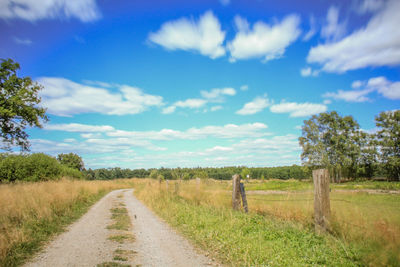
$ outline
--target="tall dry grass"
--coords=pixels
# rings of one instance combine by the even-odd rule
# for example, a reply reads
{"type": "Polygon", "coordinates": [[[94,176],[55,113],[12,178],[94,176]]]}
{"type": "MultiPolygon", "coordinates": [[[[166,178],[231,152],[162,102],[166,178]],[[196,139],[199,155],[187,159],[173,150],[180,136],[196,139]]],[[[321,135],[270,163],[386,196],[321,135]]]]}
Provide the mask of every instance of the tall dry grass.
{"type": "MultiPolygon", "coordinates": [[[[0,185],[0,266],[11,265],[16,265],[29,255],[24,255],[24,251],[15,251],[18,246],[22,244],[35,244],[47,234],[51,237],[52,231],[56,232],[59,231],[61,226],[50,224],[53,223],[68,222],[70,217],[77,216],[77,209],[83,209],[88,206],[105,193],[115,189],[131,187],[133,185],[127,180],[99,181],[81,181],[64,179],[60,181],[52,181],[33,183],[7,184],[0,185]],[[37,232],[43,232],[46,234],[38,236],[37,232]],[[41,225],[51,229],[40,229],[41,225]]],[[[35,251],[35,247],[29,250],[35,251]]]]}
{"type": "MultiPolygon", "coordinates": [[[[346,242],[358,245],[364,253],[365,262],[377,266],[400,266],[400,194],[373,194],[352,192],[332,192],[330,196],[331,202],[333,234],[346,242]]],[[[249,210],[251,212],[299,222],[305,226],[312,228],[313,222],[313,192],[298,192],[288,191],[283,194],[253,194],[247,195],[249,210]]],[[[231,181],[202,180],[199,186],[195,180],[185,181],[170,181],[167,189],[165,182],[160,185],[154,181],[136,181],[137,185],[146,183],[148,187],[159,190],[165,194],[175,194],[175,183],[179,184],[179,190],[177,194],[188,201],[201,205],[231,208],[231,181]]],[[[143,198],[151,194],[144,189],[141,193],[143,198]]]]}

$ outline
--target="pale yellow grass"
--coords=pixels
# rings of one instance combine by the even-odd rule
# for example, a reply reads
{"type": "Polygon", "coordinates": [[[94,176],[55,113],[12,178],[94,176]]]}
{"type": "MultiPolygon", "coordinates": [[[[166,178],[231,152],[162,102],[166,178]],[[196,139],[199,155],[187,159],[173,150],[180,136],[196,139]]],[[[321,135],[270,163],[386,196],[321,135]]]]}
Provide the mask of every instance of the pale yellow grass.
{"type": "MultiPolygon", "coordinates": [[[[372,194],[350,191],[348,192],[334,192],[330,193],[332,216],[332,231],[348,242],[355,242],[364,246],[366,251],[371,249],[371,253],[366,253],[366,257],[372,257],[366,262],[387,262],[390,266],[389,261],[400,262],[400,194],[372,194]]],[[[313,192],[288,192],[283,194],[247,195],[249,211],[261,214],[270,215],[283,219],[297,221],[309,227],[313,225],[313,192]]],[[[195,180],[185,181],[170,181],[167,193],[165,181],[160,185],[156,181],[145,181],[154,188],[169,194],[175,194],[175,183],[179,184],[178,196],[198,204],[216,207],[231,208],[231,181],[202,180],[199,187],[195,180]]]]}
{"type": "Polygon", "coordinates": [[[7,184],[0,185],[0,263],[4,259],[12,247],[17,244],[28,241],[32,238],[26,230],[24,226],[32,222],[50,218],[58,215],[68,209],[75,203],[81,201],[87,201],[88,197],[119,188],[127,188],[129,184],[128,180],[100,181],[81,181],[64,179],[60,181],[52,181],[33,183],[7,184]]]}

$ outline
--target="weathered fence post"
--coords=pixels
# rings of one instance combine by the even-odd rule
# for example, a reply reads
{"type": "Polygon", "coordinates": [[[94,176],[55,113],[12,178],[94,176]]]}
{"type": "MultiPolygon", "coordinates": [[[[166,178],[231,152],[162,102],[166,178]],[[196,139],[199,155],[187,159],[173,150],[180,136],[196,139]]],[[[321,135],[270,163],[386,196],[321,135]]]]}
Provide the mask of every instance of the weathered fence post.
{"type": "Polygon", "coordinates": [[[166,184],[166,190],[168,193],[169,185],[169,180],[165,180],[166,184]]]}
{"type": "Polygon", "coordinates": [[[329,187],[329,173],[327,169],[319,169],[317,170],[313,170],[312,175],[313,173],[314,189],[314,211],[315,231],[318,233],[322,233],[327,231],[330,227],[330,210],[329,187]]]}
{"type": "Polygon", "coordinates": [[[243,206],[245,213],[248,213],[248,207],[247,200],[245,192],[244,184],[242,183],[238,184],[240,185],[240,192],[242,199],[243,206]]]}
{"type": "Polygon", "coordinates": [[[174,192],[177,196],[179,192],[179,185],[178,181],[175,181],[175,192],[174,192]]]}
{"type": "Polygon", "coordinates": [[[200,182],[201,182],[200,178],[196,178],[196,193],[199,194],[200,192],[200,182]]]}
{"type": "Polygon", "coordinates": [[[235,210],[239,210],[240,208],[241,201],[240,198],[240,175],[236,174],[232,177],[233,192],[232,190],[232,208],[235,210]]]}

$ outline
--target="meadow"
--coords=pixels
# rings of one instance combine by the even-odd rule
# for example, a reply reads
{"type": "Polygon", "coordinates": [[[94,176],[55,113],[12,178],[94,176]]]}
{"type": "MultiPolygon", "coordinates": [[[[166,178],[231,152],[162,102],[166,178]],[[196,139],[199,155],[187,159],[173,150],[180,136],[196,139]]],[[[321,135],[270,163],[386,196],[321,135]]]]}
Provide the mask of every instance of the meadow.
{"type": "Polygon", "coordinates": [[[164,181],[161,185],[155,180],[135,180],[137,196],[168,222],[179,229],[201,247],[205,249],[212,248],[213,254],[223,262],[235,265],[263,265],[283,266],[287,265],[374,266],[400,266],[400,194],[373,194],[357,191],[357,189],[382,189],[393,190],[398,188],[399,183],[359,182],[344,184],[331,184],[332,229],[328,235],[316,236],[313,231],[313,195],[311,182],[291,180],[246,181],[245,185],[248,193],[249,214],[231,211],[231,181],[202,180],[199,188],[194,180],[186,181],[169,181],[168,190],[164,181]],[[179,190],[175,192],[175,183],[179,183],[179,190]]]}
{"type": "Polygon", "coordinates": [[[44,244],[55,235],[65,230],[66,227],[86,212],[88,208],[108,192],[116,189],[132,187],[132,182],[127,179],[123,180],[101,181],[87,181],[63,179],[59,181],[50,181],[31,183],[26,183],[0,184],[0,266],[16,266],[20,265],[43,247],[44,244]]]}

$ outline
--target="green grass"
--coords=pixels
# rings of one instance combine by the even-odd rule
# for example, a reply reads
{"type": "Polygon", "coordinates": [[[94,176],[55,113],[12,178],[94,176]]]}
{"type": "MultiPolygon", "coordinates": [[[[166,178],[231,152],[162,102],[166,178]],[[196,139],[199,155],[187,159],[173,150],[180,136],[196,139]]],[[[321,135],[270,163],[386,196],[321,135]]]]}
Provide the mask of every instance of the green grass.
{"type": "Polygon", "coordinates": [[[109,239],[109,240],[120,243],[121,244],[126,242],[130,242],[134,241],[134,237],[130,234],[116,234],[118,235],[113,235],[107,238],[109,239]]]}
{"type": "Polygon", "coordinates": [[[136,252],[132,250],[124,250],[118,249],[114,251],[114,255],[113,260],[126,261],[128,261],[129,258],[133,258],[132,257],[136,252]]]}
{"type": "Polygon", "coordinates": [[[97,267],[129,267],[132,265],[117,263],[119,262],[104,262],[100,264],[97,264],[97,267]]]}
{"type": "Polygon", "coordinates": [[[107,193],[107,192],[103,190],[95,195],[88,195],[84,196],[79,200],[72,203],[68,209],[65,209],[61,212],[51,217],[25,223],[23,226],[24,230],[31,238],[31,240],[26,242],[22,242],[12,247],[7,255],[1,263],[0,261],[0,266],[5,266],[9,267],[21,265],[23,262],[41,249],[45,241],[49,240],[50,237],[62,232],[65,231],[66,227],[86,213],[90,207],[107,193]]]}
{"type": "Polygon", "coordinates": [[[400,190],[400,182],[396,182],[378,181],[351,181],[353,182],[349,182],[338,184],[334,184],[333,183],[332,188],[339,189],[370,189],[391,190],[400,190]]]}
{"type": "Polygon", "coordinates": [[[111,217],[114,221],[112,225],[107,226],[107,229],[113,230],[111,229],[118,230],[124,230],[126,231],[130,229],[131,225],[131,221],[126,208],[121,206],[120,208],[112,208],[111,211],[111,217]]]}
{"type": "MultiPolygon", "coordinates": [[[[266,180],[264,183],[259,180],[253,180],[249,182],[245,182],[246,191],[247,190],[251,191],[256,190],[266,190],[289,191],[300,191],[313,190],[313,185],[312,181],[306,180],[302,181],[292,179],[288,180],[266,180]]],[[[367,189],[390,190],[400,190],[400,182],[374,181],[350,181],[352,182],[347,182],[336,184],[331,183],[330,187],[333,189],[347,189],[351,190],[362,189],[367,189]]]]}
{"type": "Polygon", "coordinates": [[[307,181],[302,181],[290,179],[291,180],[267,180],[264,182],[259,181],[255,182],[253,181],[249,183],[245,183],[246,190],[252,191],[253,190],[269,190],[286,191],[291,190],[289,191],[311,190],[313,189],[313,185],[311,182],[307,181]]]}
{"type": "Polygon", "coordinates": [[[235,212],[225,208],[217,208],[209,206],[199,206],[178,196],[159,194],[140,193],[137,189],[136,194],[158,214],[201,247],[223,262],[233,266],[310,266],[314,265],[335,266],[358,266],[362,265],[360,254],[358,249],[328,235],[320,236],[316,235],[311,229],[295,223],[276,219],[272,217],[259,215],[254,213],[246,214],[235,212]]]}

